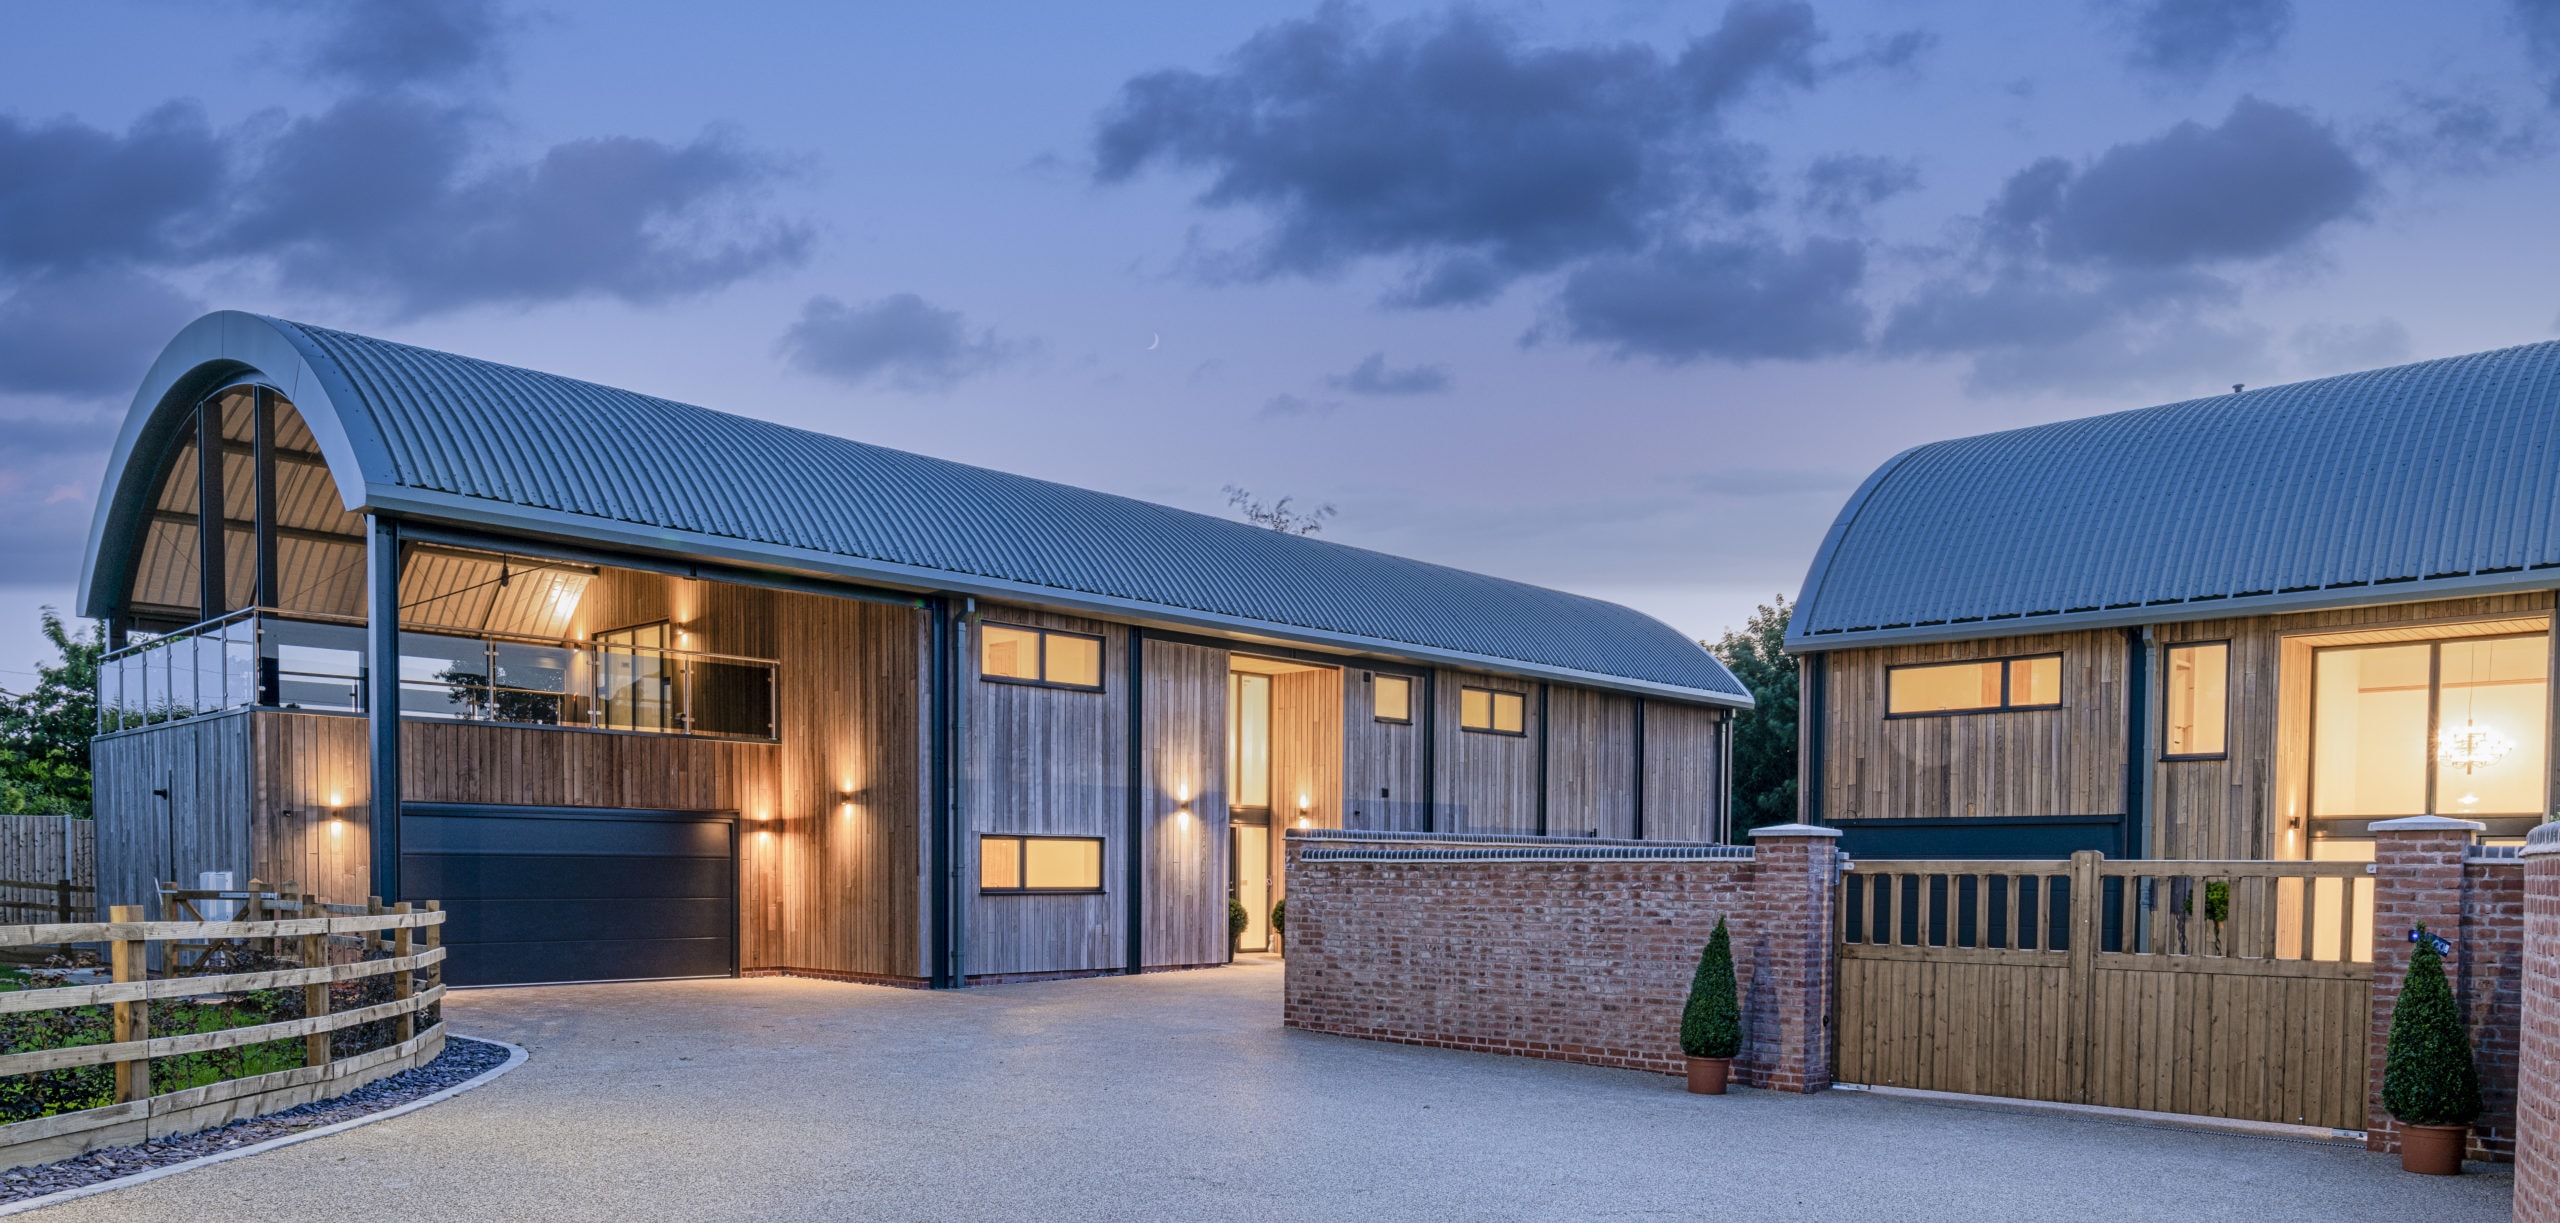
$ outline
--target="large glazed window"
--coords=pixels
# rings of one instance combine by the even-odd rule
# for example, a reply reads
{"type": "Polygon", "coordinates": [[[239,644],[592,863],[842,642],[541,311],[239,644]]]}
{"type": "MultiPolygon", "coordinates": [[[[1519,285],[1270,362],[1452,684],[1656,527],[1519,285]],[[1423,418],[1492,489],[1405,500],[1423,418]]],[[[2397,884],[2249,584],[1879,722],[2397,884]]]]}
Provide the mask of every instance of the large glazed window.
{"type": "Polygon", "coordinates": [[[2425,814],[2460,816],[2520,816],[2540,814],[2544,804],[2548,704],[2548,635],[2525,635],[2325,648],[2314,653],[2313,678],[2311,804],[2313,815],[2325,818],[2384,818],[2425,814]]]}
{"type": "MultiPolygon", "coordinates": [[[[201,416],[172,443],[158,478],[125,604],[133,625],[152,630],[178,627],[257,603],[258,551],[255,530],[259,502],[257,392],[244,386],[221,393],[199,408],[218,425],[220,461],[213,471],[198,465],[201,416]],[[223,584],[217,607],[205,607],[200,584],[202,557],[199,532],[208,516],[221,524],[223,584]],[[206,514],[209,490],[215,513],[206,514]]],[[[364,536],[361,516],[346,512],[340,492],[306,423],[289,400],[268,391],[268,445],[273,457],[274,607],[309,614],[354,617],[364,615],[364,536]]]]}
{"type": "Polygon", "coordinates": [[[1273,679],[1266,674],[1230,673],[1229,762],[1230,774],[1235,780],[1232,808],[1255,811],[1266,810],[1271,806],[1271,730],[1273,679]]]}
{"type": "Polygon", "coordinates": [[[986,681],[1093,690],[1102,689],[1102,639],[1090,635],[989,623],[980,625],[980,677],[986,681]]]}

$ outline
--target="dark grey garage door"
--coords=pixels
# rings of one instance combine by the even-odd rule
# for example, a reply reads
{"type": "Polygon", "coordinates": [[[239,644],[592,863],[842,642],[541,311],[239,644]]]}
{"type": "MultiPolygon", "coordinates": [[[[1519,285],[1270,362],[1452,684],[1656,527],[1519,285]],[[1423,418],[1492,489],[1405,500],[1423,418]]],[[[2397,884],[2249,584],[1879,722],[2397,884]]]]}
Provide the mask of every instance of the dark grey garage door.
{"type": "Polygon", "coordinates": [[[405,804],[401,832],[402,889],[407,900],[438,899],[447,910],[445,979],[454,986],[727,975],[736,972],[735,820],[724,814],[609,809],[405,804]]]}

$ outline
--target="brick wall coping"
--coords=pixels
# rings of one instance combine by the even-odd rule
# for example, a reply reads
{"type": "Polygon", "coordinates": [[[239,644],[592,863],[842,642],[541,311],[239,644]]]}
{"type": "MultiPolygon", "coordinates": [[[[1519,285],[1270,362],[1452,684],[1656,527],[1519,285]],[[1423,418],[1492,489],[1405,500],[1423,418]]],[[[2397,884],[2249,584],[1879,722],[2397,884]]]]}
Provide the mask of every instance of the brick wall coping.
{"type": "Polygon", "coordinates": [[[1754,837],[1813,837],[1837,839],[1843,835],[1841,830],[1799,823],[1789,824],[1762,826],[1751,830],[1749,834],[1754,837]]]}
{"type": "Polygon", "coordinates": [[[1520,845],[1589,847],[1702,848],[1734,848],[1701,842],[1681,842],[1524,834],[1418,832],[1336,829],[1291,829],[1286,833],[1289,840],[1313,845],[1326,842],[1424,844],[1459,847],[1478,845],[1520,845]]]}
{"type": "Polygon", "coordinates": [[[2527,836],[2527,843],[2522,850],[2520,857],[2536,857],[2560,852],[2560,823],[2547,822],[2531,829],[2527,836]]]}
{"type": "Polygon", "coordinates": [[[1573,845],[1511,845],[1445,848],[1385,845],[1329,847],[1315,846],[1300,850],[1300,859],[1310,862],[1497,862],[1754,861],[1754,850],[1750,847],[1656,843],[1652,845],[1577,846],[1573,845]]]}
{"type": "Polygon", "coordinates": [[[2480,832],[2487,826],[2476,821],[2442,816],[2424,815],[2372,822],[2368,827],[2371,832],[2459,831],[2480,832]]]}
{"type": "Polygon", "coordinates": [[[2520,865],[2524,847],[2509,845],[2486,845],[2474,844],[2466,848],[2465,859],[2467,863],[2506,864],[2520,865]]]}

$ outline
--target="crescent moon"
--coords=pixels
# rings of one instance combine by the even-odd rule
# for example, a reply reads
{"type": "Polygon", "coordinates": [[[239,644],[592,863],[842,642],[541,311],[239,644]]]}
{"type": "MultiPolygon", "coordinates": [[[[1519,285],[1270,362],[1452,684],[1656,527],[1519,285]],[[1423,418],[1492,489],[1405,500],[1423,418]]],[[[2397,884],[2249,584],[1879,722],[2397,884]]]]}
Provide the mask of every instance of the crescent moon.
{"type": "Polygon", "coordinates": [[[1151,333],[1151,341],[1147,350],[1154,350],[1158,348],[1161,340],[1160,333],[1151,333]]]}

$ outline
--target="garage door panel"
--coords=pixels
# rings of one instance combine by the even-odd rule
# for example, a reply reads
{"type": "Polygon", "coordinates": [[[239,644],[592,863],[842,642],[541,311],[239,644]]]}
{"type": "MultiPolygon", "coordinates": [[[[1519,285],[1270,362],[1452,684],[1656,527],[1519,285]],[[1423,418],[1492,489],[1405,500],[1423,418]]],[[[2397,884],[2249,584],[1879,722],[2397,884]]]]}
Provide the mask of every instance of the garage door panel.
{"type": "Polygon", "coordinates": [[[608,940],[529,943],[489,943],[472,947],[473,955],[449,960],[446,980],[455,986],[729,975],[733,970],[729,939],[725,938],[608,940]]]}
{"type": "Polygon", "coordinates": [[[496,899],[604,899],[646,896],[709,896],[727,898],[734,896],[734,871],[728,859],[546,856],[532,855],[434,855],[403,853],[403,882],[413,894],[443,898],[469,896],[496,899]]]}
{"type": "Polygon", "coordinates": [[[656,818],[591,819],[547,817],[469,816],[404,816],[402,832],[403,853],[488,853],[522,855],[613,855],[728,859],[731,850],[727,823],[656,818]]]}
{"type": "Polygon", "coordinates": [[[447,906],[447,943],[560,942],[626,939],[643,930],[652,938],[725,938],[729,935],[734,915],[733,902],[722,898],[655,898],[548,900],[461,900],[447,906]]]}

